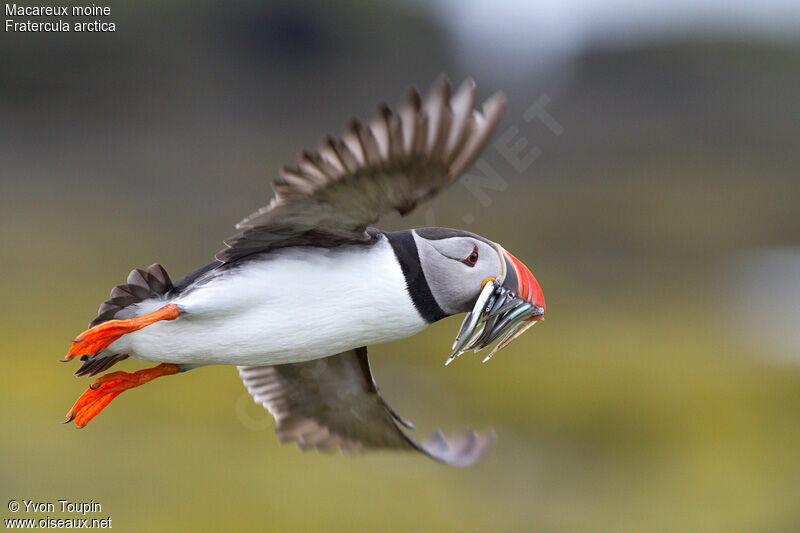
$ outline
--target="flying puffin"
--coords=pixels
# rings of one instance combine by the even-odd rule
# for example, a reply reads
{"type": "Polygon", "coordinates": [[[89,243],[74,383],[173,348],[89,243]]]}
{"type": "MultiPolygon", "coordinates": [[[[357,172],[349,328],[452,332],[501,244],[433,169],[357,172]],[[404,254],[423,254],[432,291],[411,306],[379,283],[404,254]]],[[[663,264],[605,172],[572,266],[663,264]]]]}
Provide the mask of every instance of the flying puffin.
{"type": "Polygon", "coordinates": [[[496,351],[545,316],[543,292],[529,269],[497,243],[466,231],[435,227],[387,232],[369,226],[391,210],[405,214],[449,185],[478,157],[499,122],[506,98],[498,92],[475,109],[475,82],[466,79],[452,95],[449,82],[440,76],[424,99],[412,88],[394,112],[384,103],[368,124],[353,119],[340,138],[325,137],[316,151],[302,151],[295,167],[284,167],[275,182],[272,202],[244,219],[213,262],[174,283],[160,264],[131,271],[126,284],[115,286],[88,329],[76,337],[65,361],[78,357],[83,363],[75,374],[94,376],[127,357],[159,364],[136,372],[113,372],[97,378],[68,412],[66,421],[83,427],[120,393],[160,377],[207,365],[236,365],[247,391],[273,414],[281,441],[294,441],[301,449],[338,450],[348,453],[371,449],[417,450],[443,463],[462,467],[474,463],[492,447],[495,433],[468,431],[448,440],[439,431],[418,443],[403,428],[414,428],[383,400],[372,378],[365,346],[409,337],[446,316],[467,312],[449,360],[467,350],[484,348],[502,336],[496,351]]]}

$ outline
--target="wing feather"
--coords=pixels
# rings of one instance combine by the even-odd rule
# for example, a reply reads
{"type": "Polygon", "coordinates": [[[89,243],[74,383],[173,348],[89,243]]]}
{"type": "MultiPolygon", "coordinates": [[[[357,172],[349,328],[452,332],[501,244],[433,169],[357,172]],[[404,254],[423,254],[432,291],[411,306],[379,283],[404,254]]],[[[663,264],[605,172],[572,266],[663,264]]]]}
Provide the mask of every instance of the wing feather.
{"type": "Polygon", "coordinates": [[[269,366],[252,366],[238,367],[241,378],[256,402],[264,405],[276,419],[276,431],[281,442],[295,442],[300,449],[338,450],[350,454],[376,449],[417,450],[441,462],[455,466],[467,466],[473,464],[488,452],[495,440],[492,430],[482,434],[469,430],[449,440],[439,430],[420,443],[411,438],[400,425],[413,430],[413,425],[396,414],[380,395],[370,371],[366,348],[362,347],[330,357],[306,362],[269,366]]]}
{"type": "Polygon", "coordinates": [[[222,262],[230,262],[250,254],[293,245],[335,246],[340,244],[371,242],[365,229],[385,214],[394,211],[405,214],[452,183],[477,157],[499,122],[505,100],[500,92],[489,98],[478,112],[475,108],[475,83],[468,78],[451,98],[450,83],[440,76],[423,100],[413,87],[394,113],[386,104],[381,104],[375,117],[365,124],[353,118],[339,139],[326,137],[316,151],[302,151],[295,167],[283,167],[274,185],[275,196],[268,205],[249,215],[236,226],[241,232],[225,241],[226,247],[215,256],[222,262]]]}

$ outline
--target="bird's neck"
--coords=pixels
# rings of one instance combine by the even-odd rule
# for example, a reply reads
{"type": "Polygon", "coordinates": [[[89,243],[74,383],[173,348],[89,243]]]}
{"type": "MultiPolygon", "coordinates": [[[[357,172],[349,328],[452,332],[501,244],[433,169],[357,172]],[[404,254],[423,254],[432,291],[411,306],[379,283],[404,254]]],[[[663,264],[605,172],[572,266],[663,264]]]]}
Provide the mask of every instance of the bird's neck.
{"type": "Polygon", "coordinates": [[[427,322],[432,323],[448,316],[434,298],[422,267],[416,243],[411,230],[403,230],[394,232],[384,232],[400,265],[406,281],[407,289],[416,309],[427,322]]]}

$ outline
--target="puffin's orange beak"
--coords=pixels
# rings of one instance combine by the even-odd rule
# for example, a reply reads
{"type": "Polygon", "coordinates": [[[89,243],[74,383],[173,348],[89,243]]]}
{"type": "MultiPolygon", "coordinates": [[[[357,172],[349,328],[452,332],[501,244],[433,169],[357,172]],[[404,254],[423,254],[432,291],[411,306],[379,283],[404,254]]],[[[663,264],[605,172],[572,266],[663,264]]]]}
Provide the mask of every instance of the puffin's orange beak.
{"type": "Polygon", "coordinates": [[[545,301],[541,287],[529,269],[513,255],[501,247],[500,251],[505,263],[505,277],[502,286],[512,291],[518,296],[539,309],[540,313],[534,313],[530,320],[538,321],[544,319],[545,307],[545,301]]]}

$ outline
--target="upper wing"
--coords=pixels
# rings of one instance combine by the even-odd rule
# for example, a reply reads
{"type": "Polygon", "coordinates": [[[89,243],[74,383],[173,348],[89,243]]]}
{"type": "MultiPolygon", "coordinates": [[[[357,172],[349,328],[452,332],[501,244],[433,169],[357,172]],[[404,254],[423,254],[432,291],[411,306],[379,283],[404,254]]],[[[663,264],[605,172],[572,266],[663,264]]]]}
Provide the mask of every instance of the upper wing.
{"type": "Polygon", "coordinates": [[[362,347],[325,358],[306,362],[269,366],[239,366],[239,373],[246,387],[257,403],[262,403],[277,420],[276,430],[282,442],[293,440],[302,450],[312,447],[322,450],[339,449],[346,453],[360,452],[372,448],[418,450],[439,461],[454,466],[468,466],[476,462],[490,449],[496,438],[493,431],[480,434],[470,430],[448,441],[439,430],[420,443],[409,437],[398,424],[414,429],[412,425],[401,418],[388,406],[377,390],[370,371],[366,348],[362,347]]]}
{"type": "Polygon", "coordinates": [[[368,242],[366,228],[384,214],[394,210],[404,214],[451,183],[472,163],[483,148],[499,121],[506,99],[498,92],[484,103],[481,112],[475,109],[475,83],[470,79],[466,80],[451,98],[449,82],[442,76],[433,86],[424,101],[412,88],[396,113],[383,103],[377,114],[366,126],[354,119],[340,139],[326,138],[315,152],[302,151],[294,168],[284,167],[274,185],[275,196],[269,204],[247,217],[236,226],[241,232],[225,241],[227,247],[217,254],[217,259],[228,262],[253,253],[291,245],[335,246],[347,242],[368,242]]]}

